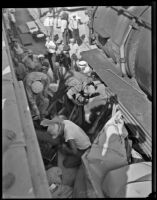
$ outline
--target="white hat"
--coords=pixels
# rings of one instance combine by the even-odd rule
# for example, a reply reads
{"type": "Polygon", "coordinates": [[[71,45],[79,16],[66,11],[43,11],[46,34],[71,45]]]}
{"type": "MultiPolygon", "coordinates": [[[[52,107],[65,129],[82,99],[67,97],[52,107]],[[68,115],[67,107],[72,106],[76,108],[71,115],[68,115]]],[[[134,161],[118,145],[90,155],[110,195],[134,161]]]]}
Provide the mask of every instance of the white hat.
{"type": "Polygon", "coordinates": [[[50,85],[49,83],[49,88],[52,92],[56,92],[58,88],[59,85],[55,83],[51,83],[50,85]]]}
{"type": "Polygon", "coordinates": [[[80,61],[79,64],[80,69],[81,68],[85,68],[87,66],[87,62],[85,61],[80,61]]]}
{"type": "Polygon", "coordinates": [[[43,85],[40,81],[37,81],[33,82],[33,84],[31,86],[33,92],[37,94],[43,91],[43,85]]]}
{"type": "Polygon", "coordinates": [[[42,54],[38,55],[38,58],[44,58],[44,56],[45,55],[42,54]]]}
{"type": "Polygon", "coordinates": [[[85,61],[79,61],[79,65],[82,66],[88,65],[87,64],[87,62],[85,61]]]}

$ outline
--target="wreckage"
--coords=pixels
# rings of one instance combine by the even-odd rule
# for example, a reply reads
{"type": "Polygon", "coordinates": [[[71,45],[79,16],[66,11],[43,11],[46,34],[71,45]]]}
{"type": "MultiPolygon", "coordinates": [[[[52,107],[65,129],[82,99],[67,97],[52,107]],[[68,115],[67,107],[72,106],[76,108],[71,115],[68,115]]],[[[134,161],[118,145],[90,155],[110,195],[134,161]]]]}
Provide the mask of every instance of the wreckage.
{"type": "MultiPolygon", "coordinates": [[[[97,111],[94,119],[88,128],[88,134],[95,134],[92,140],[93,144],[91,150],[87,151],[82,157],[83,165],[79,170],[75,180],[73,197],[85,197],[79,193],[80,184],[78,180],[82,178],[82,187],[87,192],[86,197],[91,198],[95,197],[98,198],[110,197],[125,196],[126,194],[119,189],[117,194],[117,184],[113,185],[117,182],[113,179],[117,176],[117,180],[121,180],[122,175],[128,170],[128,177],[132,176],[131,170],[135,171],[139,169],[144,169],[140,175],[148,182],[146,193],[150,190],[152,151],[152,121],[151,98],[152,94],[151,85],[151,30],[150,13],[151,11],[149,6],[129,6],[126,8],[119,6],[104,6],[93,8],[91,16],[91,39],[97,44],[98,48],[82,52],[83,60],[86,60],[92,70],[92,75],[96,81],[103,86],[107,97],[104,104],[99,111],[97,111]],[[123,115],[126,129],[128,133],[128,137],[132,142],[132,147],[140,154],[141,164],[129,160],[130,164],[136,163],[137,169],[132,165],[127,165],[124,160],[121,169],[117,174],[113,167],[106,179],[102,183],[102,168],[99,164],[99,157],[93,153],[95,148],[99,147],[98,143],[103,141],[102,134],[104,130],[104,126],[112,117],[112,109],[114,104],[118,104],[123,115]],[[113,186],[113,191],[106,187],[106,182],[113,186]]],[[[25,169],[21,161],[21,165],[25,171],[23,175],[21,167],[19,172],[23,178],[27,177],[25,189],[21,186],[21,193],[17,193],[17,187],[20,181],[16,164],[13,164],[15,173],[18,177],[14,185],[9,192],[4,193],[4,197],[30,196],[31,197],[44,197],[51,198],[48,188],[48,184],[45,173],[44,164],[47,163],[56,162],[57,153],[51,147],[43,150],[38,143],[38,139],[42,137],[45,132],[44,128],[39,130],[32,121],[24,87],[22,81],[18,82],[15,76],[12,64],[10,52],[5,30],[3,29],[4,41],[11,71],[12,80],[8,79],[3,80],[10,84],[13,91],[17,109],[16,113],[20,127],[15,131],[20,133],[18,137],[25,137],[16,145],[21,145],[23,157],[25,158],[25,169]]],[[[60,83],[58,89],[52,98],[52,102],[48,109],[53,118],[52,109],[58,102],[62,104],[63,97],[67,91],[65,84],[65,77],[60,77],[60,83]]],[[[89,111],[92,106],[99,104],[97,100],[88,106],[86,103],[80,104],[80,102],[74,100],[76,107],[74,106],[68,119],[74,119],[77,112],[77,106],[86,106],[84,111],[89,111]]],[[[131,183],[135,181],[140,182],[140,178],[136,177],[123,182],[131,183]]],[[[8,156],[15,157],[14,150],[8,154],[5,159],[8,160],[8,156]]],[[[60,157],[57,165],[60,165],[60,157]]],[[[105,156],[105,151],[102,152],[105,156]]],[[[6,166],[9,161],[6,161],[6,166]]],[[[19,154],[18,158],[21,159],[19,154]]]]}

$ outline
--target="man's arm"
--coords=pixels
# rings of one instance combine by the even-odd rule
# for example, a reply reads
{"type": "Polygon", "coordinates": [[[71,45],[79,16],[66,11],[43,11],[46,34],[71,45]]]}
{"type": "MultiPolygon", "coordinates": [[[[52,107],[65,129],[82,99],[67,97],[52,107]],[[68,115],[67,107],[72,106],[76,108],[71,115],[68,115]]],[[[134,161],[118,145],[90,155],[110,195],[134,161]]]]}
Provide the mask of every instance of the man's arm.
{"type": "Polygon", "coordinates": [[[67,154],[72,155],[78,156],[78,152],[79,153],[76,146],[75,141],[71,139],[72,140],[68,140],[68,141],[70,148],[66,145],[64,143],[62,146],[62,151],[67,154]]]}

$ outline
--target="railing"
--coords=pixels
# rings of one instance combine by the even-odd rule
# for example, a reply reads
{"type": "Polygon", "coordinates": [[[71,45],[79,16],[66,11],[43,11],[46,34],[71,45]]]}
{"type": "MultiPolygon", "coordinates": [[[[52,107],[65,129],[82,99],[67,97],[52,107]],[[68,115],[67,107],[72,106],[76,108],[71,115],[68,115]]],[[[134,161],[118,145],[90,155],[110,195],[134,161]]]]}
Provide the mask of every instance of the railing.
{"type": "Polygon", "coordinates": [[[22,129],[23,129],[26,146],[26,153],[28,161],[30,172],[35,197],[40,198],[51,198],[50,192],[48,186],[48,182],[46,177],[46,173],[44,167],[43,161],[41,155],[40,150],[32,120],[27,100],[24,87],[22,81],[18,82],[16,78],[13,66],[13,64],[9,47],[6,34],[5,27],[3,21],[2,22],[2,28],[7,54],[13,80],[14,91],[15,93],[18,109],[21,122],[22,129]]]}

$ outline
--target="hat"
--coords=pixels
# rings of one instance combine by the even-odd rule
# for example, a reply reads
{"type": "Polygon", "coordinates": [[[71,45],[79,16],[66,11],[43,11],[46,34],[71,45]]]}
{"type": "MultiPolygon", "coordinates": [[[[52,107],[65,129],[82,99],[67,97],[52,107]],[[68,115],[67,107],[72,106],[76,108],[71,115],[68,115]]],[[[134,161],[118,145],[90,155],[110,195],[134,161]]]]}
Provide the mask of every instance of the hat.
{"type": "Polygon", "coordinates": [[[31,84],[32,90],[33,92],[37,94],[43,91],[43,85],[40,81],[37,81],[33,82],[32,86],[31,84]]]}
{"type": "Polygon", "coordinates": [[[87,66],[87,62],[85,61],[80,61],[79,63],[79,67],[82,68],[87,66]]]}
{"type": "Polygon", "coordinates": [[[49,62],[45,60],[45,62],[44,60],[42,65],[46,67],[49,67],[49,62]]]}
{"type": "Polygon", "coordinates": [[[53,13],[48,12],[46,15],[48,17],[54,16],[53,15],[53,13]]]}
{"type": "Polygon", "coordinates": [[[28,54],[33,54],[33,51],[29,49],[28,52],[28,54]]]}
{"type": "Polygon", "coordinates": [[[69,45],[65,45],[63,48],[63,51],[69,51],[70,50],[70,46],[69,45]]]}
{"type": "Polygon", "coordinates": [[[58,87],[59,85],[55,83],[51,83],[49,86],[49,88],[52,92],[56,92],[58,89],[58,87]]]}
{"type": "Polygon", "coordinates": [[[38,55],[38,58],[44,58],[44,56],[45,55],[42,54],[38,55]]]}

